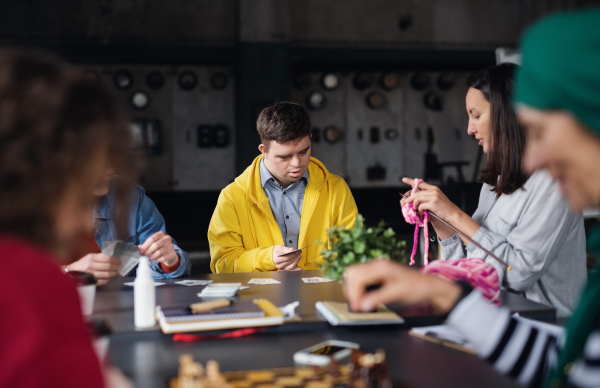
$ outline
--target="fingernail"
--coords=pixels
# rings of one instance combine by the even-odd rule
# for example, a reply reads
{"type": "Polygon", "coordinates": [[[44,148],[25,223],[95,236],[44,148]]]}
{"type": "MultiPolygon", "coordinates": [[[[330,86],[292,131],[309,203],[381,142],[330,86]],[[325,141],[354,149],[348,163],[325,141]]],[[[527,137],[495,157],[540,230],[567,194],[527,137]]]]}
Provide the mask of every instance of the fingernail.
{"type": "Polygon", "coordinates": [[[374,304],[367,298],[365,298],[361,303],[361,310],[364,311],[370,311],[374,310],[374,304]]]}

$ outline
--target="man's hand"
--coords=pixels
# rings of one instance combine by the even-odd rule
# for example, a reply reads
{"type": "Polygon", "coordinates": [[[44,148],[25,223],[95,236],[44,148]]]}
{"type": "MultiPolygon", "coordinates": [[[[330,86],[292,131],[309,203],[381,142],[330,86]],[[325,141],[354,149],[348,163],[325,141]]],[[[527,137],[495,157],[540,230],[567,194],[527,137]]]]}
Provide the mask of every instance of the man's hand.
{"type": "Polygon", "coordinates": [[[356,265],[348,267],[344,274],[344,291],[352,311],[371,311],[378,305],[393,302],[400,302],[409,305],[423,303],[429,303],[437,312],[446,313],[450,311],[456,303],[461,293],[461,289],[458,285],[430,275],[425,275],[411,268],[386,260],[375,260],[363,265],[356,265]],[[380,287],[368,293],[367,287],[378,283],[380,287]]]}
{"type": "Polygon", "coordinates": [[[102,285],[107,283],[109,279],[117,275],[121,263],[120,259],[104,254],[101,253],[97,254],[89,254],[77,261],[65,267],[70,271],[78,271],[90,273],[98,279],[98,285],[102,285]]]}
{"type": "Polygon", "coordinates": [[[150,261],[155,261],[159,263],[163,263],[167,266],[173,266],[178,263],[179,257],[174,248],[174,245],[170,236],[161,231],[154,234],[150,237],[142,244],[138,246],[141,254],[145,256],[148,256],[150,261]]]}
{"type": "Polygon", "coordinates": [[[288,253],[292,252],[296,249],[290,247],[286,247],[282,245],[277,245],[273,247],[272,256],[273,261],[279,270],[283,271],[298,270],[302,270],[297,265],[302,256],[301,250],[294,254],[286,256],[279,256],[288,253]]]}

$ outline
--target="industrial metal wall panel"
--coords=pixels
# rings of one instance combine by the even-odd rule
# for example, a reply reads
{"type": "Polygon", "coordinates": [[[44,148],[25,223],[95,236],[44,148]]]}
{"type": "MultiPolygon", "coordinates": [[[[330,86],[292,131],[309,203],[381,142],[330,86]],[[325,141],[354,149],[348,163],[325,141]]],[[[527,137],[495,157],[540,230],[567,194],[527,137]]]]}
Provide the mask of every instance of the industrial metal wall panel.
{"type": "Polygon", "coordinates": [[[194,71],[198,77],[198,85],[193,91],[186,91],[176,87],[173,93],[174,159],[174,190],[218,190],[223,188],[235,179],[235,120],[234,116],[235,108],[234,92],[235,88],[231,67],[185,67],[185,69],[194,71]],[[215,89],[210,84],[211,76],[218,73],[227,75],[228,79],[227,84],[223,89],[215,89]],[[210,146],[207,139],[203,144],[202,137],[207,135],[207,131],[212,138],[210,146]],[[219,127],[226,133],[221,133],[223,144],[219,144],[219,127]]]}
{"type": "Polygon", "coordinates": [[[99,78],[112,89],[121,103],[131,123],[131,130],[135,141],[145,149],[144,167],[140,183],[148,190],[219,190],[235,179],[234,91],[235,87],[231,66],[209,66],[112,64],[108,65],[89,65],[84,67],[90,76],[99,78]]]}
{"type": "Polygon", "coordinates": [[[391,0],[358,0],[354,1],[336,0],[329,1],[315,0],[290,0],[291,34],[291,43],[298,46],[361,47],[447,48],[478,48],[485,49],[516,44],[524,22],[520,14],[520,2],[516,0],[416,0],[403,1],[391,0]]]}
{"type": "Polygon", "coordinates": [[[352,188],[394,187],[400,185],[403,176],[426,178],[432,183],[443,183],[449,179],[471,181],[473,177],[479,149],[475,141],[467,133],[467,116],[464,104],[467,87],[465,85],[466,73],[423,72],[419,73],[328,73],[339,77],[339,86],[333,90],[328,90],[320,84],[326,73],[311,72],[297,75],[295,85],[292,89],[292,99],[306,107],[313,127],[313,156],[323,161],[329,170],[345,178],[352,188]],[[395,79],[395,86],[388,90],[381,85],[382,77],[387,75],[395,79]],[[358,87],[354,84],[358,76],[368,81],[358,87]],[[322,95],[322,106],[314,104],[320,100],[314,97],[315,92],[322,95]],[[427,158],[435,163],[426,171],[427,158]],[[298,88],[298,79],[303,81],[298,88]]]}

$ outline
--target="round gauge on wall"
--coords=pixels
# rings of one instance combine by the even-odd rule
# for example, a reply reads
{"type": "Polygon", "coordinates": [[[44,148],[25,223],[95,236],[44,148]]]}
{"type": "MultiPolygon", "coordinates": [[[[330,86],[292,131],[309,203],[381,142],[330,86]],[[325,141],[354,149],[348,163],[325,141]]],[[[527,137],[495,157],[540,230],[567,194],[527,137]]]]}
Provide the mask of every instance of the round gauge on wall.
{"type": "Polygon", "coordinates": [[[372,80],[370,75],[365,73],[357,73],[353,78],[352,83],[355,89],[360,90],[364,90],[370,87],[372,80]]]}
{"type": "Polygon", "coordinates": [[[394,90],[395,89],[399,86],[400,82],[400,78],[398,74],[394,73],[383,73],[380,79],[380,84],[382,88],[388,91],[394,90]]]}
{"type": "Polygon", "coordinates": [[[387,100],[385,96],[382,92],[376,91],[372,91],[374,92],[369,93],[366,98],[366,102],[369,107],[373,109],[379,109],[385,106],[387,102],[387,100]]]}
{"type": "Polygon", "coordinates": [[[153,90],[158,90],[162,88],[165,82],[165,78],[163,74],[161,72],[157,71],[153,71],[149,73],[148,73],[146,77],[146,83],[149,88],[153,90]]]}
{"type": "Polygon", "coordinates": [[[417,91],[421,91],[427,89],[429,86],[431,82],[430,76],[424,73],[416,73],[411,76],[410,80],[410,84],[413,89],[417,91]]]}
{"type": "Polygon", "coordinates": [[[441,111],[442,109],[442,97],[439,93],[434,91],[429,91],[431,92],[426,93],[424,97],[424,103],[427,108],[433,110],[437,111],[441,111]]]}
{"type": "Polygon", "coordinates": [[[340,141],[343,137],[343,133],[340,128],[339,128],[335,126],[327,126],[323,131],[323,137],[325,141],[331,144],[334,144],[340,141]]]}
{"type": "Polygon", "coordinates": [[[185,91],[191,91],[196,87],[198,83],[198,79],[196,73],[190,70],[185,70],[180,73],[178,77],[178,84],[181,89],[185,91]]]}
{"type": "Polygon", "coordinates": [[[309,75],[305,73],[299,73],[294,76],[293,81],[293,86],[298,90],[307,90],[310,86],[311,84],[309,75]]]}
{"type": "Polygon", "coordinates": [[[228,84],[228,76],[225,74],[221,72],[215,72],[210,78],[210,83],[213,88],[217,90],[220,90],[226,88],[228,84]]]}
{"type": "Polygon", "coordinates": [[[442,73],[437,77],[436,82],[437,85],[440,90],[444,91],[448,91],[454,87],[455,83],[455,77],[453,74],[449,73],[442,73]]]}
{"type": "Polygon", "coordinates": [[[132,95],[131,99],[131,103],[133,107],[139,110],[141,110],[145,109],[149,105],[150,101],[148,94],[142,91],[137,91],[132,95]]]}
{"type": "Polygon", "coordinates": [[[325,90],[329,90],[329,91],[337,89],[340,83],[339,76],[333,73],[325,73],[321,78],[321,82],[320,80],[321,85],[325,90]]]}
{"type": "Polygon", "coordinates": [[[323,93],[317,91],[309,94],[308,95],[306,99],[306,103],[309,108],[313,110],[319,110],[323,108],[326,104],[326,99],[323,93]]]}
{"type": "Polygon", "coordinates": [[[116,88],[120,89],[121,90],[126,90],[133,86],[134,80],[132,75],[129,71],[125,70],[119,70],[114,74],[113,78],[113,82],[116,88]]]}

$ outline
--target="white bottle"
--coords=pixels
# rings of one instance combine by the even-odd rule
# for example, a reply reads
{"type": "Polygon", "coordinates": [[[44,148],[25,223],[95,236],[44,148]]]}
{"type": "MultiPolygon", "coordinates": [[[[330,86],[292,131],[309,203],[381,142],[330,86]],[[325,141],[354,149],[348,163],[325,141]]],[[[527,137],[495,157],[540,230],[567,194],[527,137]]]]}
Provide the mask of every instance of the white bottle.
{"type": "Polygon", "coordinates": [[[136,278],[134,282],[134,323],[137,328],[149,328],[155,326],[155,284],[151,274],[148,257],[142,257],[138,264],[136,278]]]}

